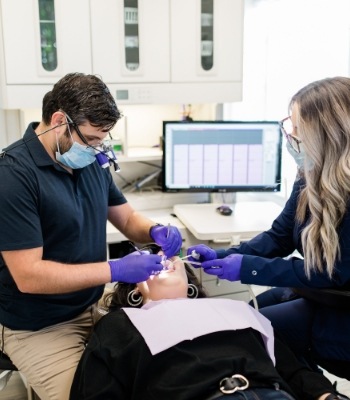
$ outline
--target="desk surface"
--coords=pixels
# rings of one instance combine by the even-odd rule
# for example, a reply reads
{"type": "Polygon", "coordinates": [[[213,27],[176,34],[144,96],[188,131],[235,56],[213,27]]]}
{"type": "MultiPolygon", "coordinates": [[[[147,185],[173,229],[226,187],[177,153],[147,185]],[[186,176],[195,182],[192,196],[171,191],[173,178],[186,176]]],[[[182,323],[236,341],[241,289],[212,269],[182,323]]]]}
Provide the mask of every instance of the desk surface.
{"type": "Polygon", "coordinates": [[[229,216],[224,216],[218,213],[215,209],[221,204],[208,203],[210,204],[182,204],[174,206],[174,212],[179,219],[194,236],[196,238],[200,240],[224,241],[230,241],[230,237],[237,235],[243,240],[253,237],[261,232],[270,228],[273,221],[279,214],[282,210],[282,207],[272,202],[238,202],[233,206],[234,212],[229,216]]]}

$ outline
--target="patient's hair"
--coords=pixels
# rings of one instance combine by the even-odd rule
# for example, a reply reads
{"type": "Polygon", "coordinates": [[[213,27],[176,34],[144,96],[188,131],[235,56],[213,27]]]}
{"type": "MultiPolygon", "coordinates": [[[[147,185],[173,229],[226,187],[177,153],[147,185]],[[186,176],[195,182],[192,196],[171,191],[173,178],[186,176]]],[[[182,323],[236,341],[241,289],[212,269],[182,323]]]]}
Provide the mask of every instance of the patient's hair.
{"type": "MultiPolygon", "coordinates": [[[[114,287],[114,291],[108,294],[104,298],[104,306],[110,311],[118,309],[124,307],[131,307],[127,300],[128,295],[131,291],[135,289],[135,283],[129,283],[117,282],[114,287]]],[[[198,294],[197,298],[203,298],[208,297],[202,285],[190,266],[185,263],[185,267],[188,280],[188,283],[196,286],[198,290],[198,294]]],[[[146,248],[153,253],[157,253],[160,249],[158,246],[152,245],[152,248],[148,247],[146,248]]],[[[138,307],[142,307],[142,303],[138,307]]]]}

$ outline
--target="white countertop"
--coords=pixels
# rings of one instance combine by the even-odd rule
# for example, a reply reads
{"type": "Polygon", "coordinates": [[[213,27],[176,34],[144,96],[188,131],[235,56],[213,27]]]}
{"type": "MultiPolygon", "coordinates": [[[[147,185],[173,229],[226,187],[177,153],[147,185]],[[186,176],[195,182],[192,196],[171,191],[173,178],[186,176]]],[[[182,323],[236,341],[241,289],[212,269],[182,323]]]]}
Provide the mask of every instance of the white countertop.
{"type": "Polygon", "coordinates": [[[194,236],[196,238],[200,240],[223,241],[229,241],[233,235],[239,236],[241,240],[249,239],[270,228],[273,221],[279,214],[282,210],[282,207],[273,202],[267,201],[262,202],[238,202],[233,206],[234,212],[229,216],[224,216],[218,213],[216,209],[220,204],[209,203],[205,204],[180,204],[174,206],[174,212],[179,219],[194,236]]]}
{"type": "MultiPolygon", "coordinates": [[[[210,203],[193,203],[189,204],[184,201],[186,197],[180,196],[169,196],[163,193],[157,193],[153,194],[139,194],[129,195],[129,201],[139,212],[154,221],[165,225],[170,224],[178,227],[184,239],[191,233],[197,241],[232,242],[235,235],[235,241],[247,240],[270,228],[273,221],[281,212],[283,207],[272,201],[237,201],[234,206],[234,213],[230,216],[224,216],[218,213],[215,209],[222,204],[210,203]],[[146,206],[153,209],[141,209],[146,206]],[[182,203],[174,205],[175,202],[182,203]]],[[[109,222],[107,222],[107,244],[129,240],[109,222]]]]}

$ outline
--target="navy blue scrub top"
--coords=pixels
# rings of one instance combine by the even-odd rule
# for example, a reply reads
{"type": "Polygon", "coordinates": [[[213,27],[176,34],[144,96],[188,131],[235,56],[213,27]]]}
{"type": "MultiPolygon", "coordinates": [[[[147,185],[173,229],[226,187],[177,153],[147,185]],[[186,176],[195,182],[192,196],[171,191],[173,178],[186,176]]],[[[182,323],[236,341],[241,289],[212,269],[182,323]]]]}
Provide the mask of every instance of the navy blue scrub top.
{"type": "MultiPolygon", "coordinates": [[[[109,207],[126,203],[126,199],[114,183],[109,168],[102,169],[96,161],[83,169],[77,169],[71,174],[54,161],[48,154],[34,132],[38,124],[33,122],[27,129],[23,138],[7,148],[6,153],[0,160],[0,251],[8,251],[43,247],[43,259],[70,264],[101,262],[106,260],[106,224],[109,207]]],[[[0,255],[0,323],[12,329],[36,330],[74,318],[99,299],[103,292],[103,286],[91,288],[68,294],[54,295],[20,293],[3,259],[0,255]]]]}

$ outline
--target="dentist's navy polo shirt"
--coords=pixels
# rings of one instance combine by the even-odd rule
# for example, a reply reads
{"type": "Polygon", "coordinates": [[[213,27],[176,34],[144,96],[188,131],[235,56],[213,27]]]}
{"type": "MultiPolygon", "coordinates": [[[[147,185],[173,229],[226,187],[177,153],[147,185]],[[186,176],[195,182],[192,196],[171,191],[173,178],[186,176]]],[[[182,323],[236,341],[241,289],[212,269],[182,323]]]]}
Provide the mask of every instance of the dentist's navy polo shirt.
{"type": "MultiPolygon", "coordinates": [[[[108,207],[125,203],[126,199],[113,182],[109,168],[103,169],[95,162],[84,168],[75,170],[70,174],[50,157],[37,137],[34,131],[38,124],[34,123],[29,125],[23,138],[7,148],[5,156],[0,158],[0,251],[20,250],[43,247],[43,259],[70,264],[101,262],[106,260],[106,226],[108,207]]],[[[74,318],[99,299],[103,292],[103,286],[60,295],[27,294],[19,291],[0,255],[0,323],[12,329],[29,330],[36,330],[74,318]]]]}

